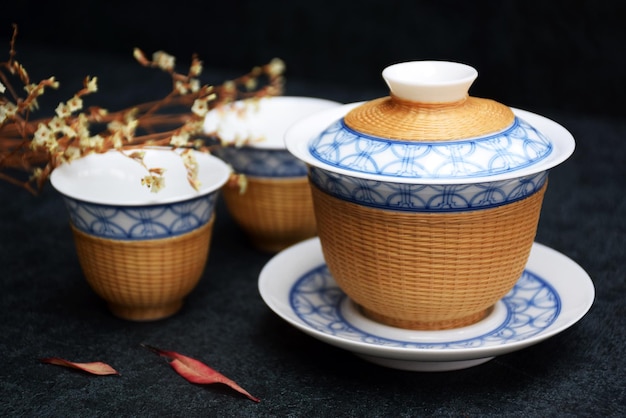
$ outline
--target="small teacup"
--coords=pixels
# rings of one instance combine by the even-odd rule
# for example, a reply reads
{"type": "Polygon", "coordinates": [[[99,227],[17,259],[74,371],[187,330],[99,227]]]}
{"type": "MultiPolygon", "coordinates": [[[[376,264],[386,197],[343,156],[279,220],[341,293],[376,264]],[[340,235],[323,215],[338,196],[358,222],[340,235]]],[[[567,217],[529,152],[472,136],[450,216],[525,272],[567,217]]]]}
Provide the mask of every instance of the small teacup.
{"type": "Polygon", "coordinates": [[[51,184],[64,197],[80,265],[89,284],[95,292],[105,300],[113,314],[124,319],[142,321],[161,319],[175,314],[182,307],[184,299],[195,287],[203,274],[208,257],[215,215],[215,204],[219,191],[230,175],[229,167],[220,159],[208,154],[195,151],[200,188],[197,192],[187,181],[187,172],[179,153],[169,149],[145,149],[144,163],[149,167],[165,169],[165,187],[157,193],[153,193],[140,183],[147,172],[140,164],[117,151],[89,155],[56,168],[51,175],[51,184]]]}
{"type": "Polygon", "coordinates": [[[235,173],[245,175],[246,185],[243,189],[236,183],[229,183],[222,188],[222,193],[229,212],[235,221],[246,234],[254,247],[264,252],[275,253],[293,244],[316,235],[317,231],[306,165],[285,149],[284,134],[291,125],[304,117],[341,104],[336,102],[317,98],[280,96],[236,102],[210,111],[205,121],[205,132],[216,135],[226,142],[244,142],[243,146],[224,146],[213,153],[230,164],[235,173]]]}

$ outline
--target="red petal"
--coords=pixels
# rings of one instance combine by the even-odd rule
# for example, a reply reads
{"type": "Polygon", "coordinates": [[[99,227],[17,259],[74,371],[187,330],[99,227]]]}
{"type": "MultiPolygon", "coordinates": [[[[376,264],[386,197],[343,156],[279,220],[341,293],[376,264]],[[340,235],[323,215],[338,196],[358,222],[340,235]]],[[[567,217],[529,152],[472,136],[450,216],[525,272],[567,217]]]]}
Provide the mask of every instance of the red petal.
{"type": "Polygon", "coordinates": [[[202,384],[222,383],[228,386],[256,402],[260,402],[260,399],[253,396],[235,382],[203,363],[195,359],[180,354],[176,352],[162,350],[151,346],[143,345],[147,348],[164,357],[168,358],[173,369],[191,383],[202,384]]]}
{"type": "Polygon", "coordinates": [[[71,362],[67,360],[56,357],[52,357],[48,358],[44,358],[39,360],[43,363],[58,365],[77,369],[96,375],[120,375],[117,371],[107,364],[102,362],[79,363],[75,362],[71,362]]]}

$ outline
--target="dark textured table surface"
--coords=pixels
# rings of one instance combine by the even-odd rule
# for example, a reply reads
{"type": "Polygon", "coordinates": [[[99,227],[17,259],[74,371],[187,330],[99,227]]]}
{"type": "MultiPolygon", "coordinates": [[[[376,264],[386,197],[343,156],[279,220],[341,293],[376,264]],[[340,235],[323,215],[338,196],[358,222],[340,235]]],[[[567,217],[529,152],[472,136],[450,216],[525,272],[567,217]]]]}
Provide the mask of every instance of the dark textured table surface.
{"type": "MultiPolygon", "coordinates": [[[[189,296],[181,312],[166,320],[142,323],[116,319],[83,278],[74,249],[66,213],[60,197],[48,184],[37,198],[9,184],[0,183],[0,382],[0,412],[3,416],[56,417],[119,416],[189,417],[202,416],[497,416],[624,416],[626,412],[626,297],[626,119],[547,108],[527,108],[562,123],[577,139],[575,155],[552,171],[536,239],[573,259],[590,274],[596,289],[596,300],[587,315],[567,330],[537,345],[498,357],[482,365],[463,370],[437,373],[408,372],[381,367],[310,337],[281,320],[262,301],[257,286],[259,272],[272,256],[253,250],[220,201],[208,266],[199,285],[189,296]],[[192,385],[176,374],[163,359],[141,347],[143,343],[193,356],[227,375],[262,400],[257,404],[219,385],[192,385]],[[38,362],[38,358],[56,356],[78,361],[104,361],[119,369],[121,376],[98,377],[38,362]]],[[[102,88],[97,97],[110,108],[131,103],[161,86],[162,78],[149,76],[146,69],[104,54],[73,51],[28,50],[22,60],[43,77],[54,73],[62,81],[90,74],[100,75],[102,88]],[[62,67],[79,59],[82,66],[62,67]]],[[[385,92],[372,85],[372,92],[302,79],[288,81],[285,94],[314,96],[348,102],[372,98],[385,92]]],[[[226,75],[215,71],[216,82],[226,75]]]]}

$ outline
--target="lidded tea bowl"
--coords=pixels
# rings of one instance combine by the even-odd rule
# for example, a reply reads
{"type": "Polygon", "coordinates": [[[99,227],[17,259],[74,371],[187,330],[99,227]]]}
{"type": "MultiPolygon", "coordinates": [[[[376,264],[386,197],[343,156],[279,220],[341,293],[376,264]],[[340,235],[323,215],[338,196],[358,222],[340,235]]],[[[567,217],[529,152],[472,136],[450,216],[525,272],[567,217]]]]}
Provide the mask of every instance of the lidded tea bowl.
{"type": "Polygon", "coordinates": [[[469,96],[468,91],[478,74],[472,66],[444,61],[412,61],[386,67],[382,74],[390,90],[389,96],[367,102],[353,103],[318,113],[295,124],[285,135],[286,148],[308,166],[318,233],[328,268],[340,288],[372,319],[388,325],[412,329],[450,329],[474,324],[488,315],[493,305],[512,289],[526,265],[535,236],[550,169],[566,160],[574,150],[574,138],[565,128],[546,118],[523,110],[513,109],[493,100],[469,96]]]}

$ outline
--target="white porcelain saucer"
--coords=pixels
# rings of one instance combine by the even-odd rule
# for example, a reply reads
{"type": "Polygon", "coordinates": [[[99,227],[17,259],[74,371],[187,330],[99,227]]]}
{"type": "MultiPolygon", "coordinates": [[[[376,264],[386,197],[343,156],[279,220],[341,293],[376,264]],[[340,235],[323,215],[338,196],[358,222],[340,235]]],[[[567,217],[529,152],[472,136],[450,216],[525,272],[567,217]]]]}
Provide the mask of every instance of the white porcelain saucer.
{"type": "Polygon", "coordinates": [[[433,331],[417,331],[395,328],[369,320],[339,288],[327,269],[318,238],[312,238],[287,248],[274,256],[261,271],[258,284],[261,297],[274,312],[293,326],[322,341],[349,351],[366,360],[386,367],[415,371],[444,371],[462,369],[481,364],[497,356],[512,352],[540,342],[561,332],[574,324],[589,311],[595,296],[595,290],[590,277],[579,265],[564,255],[539,243],[534,243],[526,269],[513,290],[498,303],[488,317],[476,324],[451,330],[433,331]]]}

